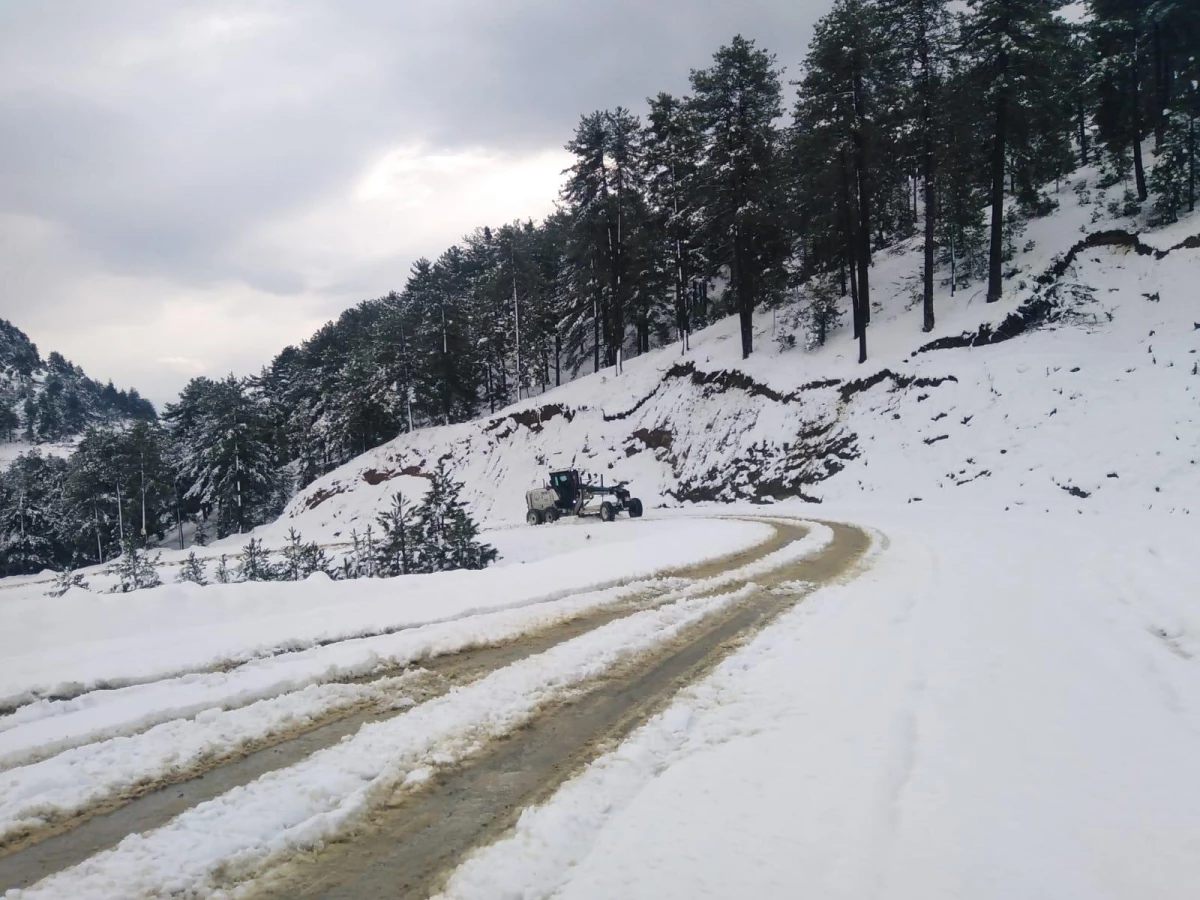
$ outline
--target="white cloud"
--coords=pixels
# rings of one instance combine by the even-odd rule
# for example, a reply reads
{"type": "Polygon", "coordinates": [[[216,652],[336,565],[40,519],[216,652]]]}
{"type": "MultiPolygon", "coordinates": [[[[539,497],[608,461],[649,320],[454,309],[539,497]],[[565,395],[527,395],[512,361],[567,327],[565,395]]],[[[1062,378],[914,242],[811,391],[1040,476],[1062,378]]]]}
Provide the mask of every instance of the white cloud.
{"type": "MultiPolygon", "coordinates": [[[[265,225],[252,235],[241,252],[261,265],[264,260],[290,260],[314,289],[346,281],[367,266],[404,271],[417,256],[435,256],[475,227],[528,218],[540,219],[552,211],[569,158],[565,151],[553,150],[520,154],[477,149],[454,151],[409,145],[394,147],[369,166],[355,184],[307,211],[265,225]]],[[[377,284],[378,294],[401,284],[377,284]]]]}

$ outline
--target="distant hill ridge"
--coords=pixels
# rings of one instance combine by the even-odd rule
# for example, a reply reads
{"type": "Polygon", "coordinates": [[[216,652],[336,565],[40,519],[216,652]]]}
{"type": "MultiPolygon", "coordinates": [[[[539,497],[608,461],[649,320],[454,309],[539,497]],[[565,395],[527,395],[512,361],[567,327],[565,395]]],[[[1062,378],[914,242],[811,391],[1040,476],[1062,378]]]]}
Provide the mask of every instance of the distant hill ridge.
{"type": "Polygon", "coordinates": [[[60,441],[82,433],[89,426],[127,420],[156,420],[157,413],[152,403],[141,396],[136,389],[119,390],[110,382],[102,384],[88,377],[83,370],[56,352],[51,352],[44,361],[36,346],[25,333],[7,320],[0,319],[0,441],[21,440],[32,443],[60,441]]]}

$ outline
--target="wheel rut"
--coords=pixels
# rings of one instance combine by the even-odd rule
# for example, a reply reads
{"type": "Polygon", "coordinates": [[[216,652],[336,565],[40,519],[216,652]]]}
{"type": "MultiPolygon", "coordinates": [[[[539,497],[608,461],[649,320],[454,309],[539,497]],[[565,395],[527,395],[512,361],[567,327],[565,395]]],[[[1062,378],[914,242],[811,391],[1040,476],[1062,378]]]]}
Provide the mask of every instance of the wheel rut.
{"type": "Polygon", "coordinates": [[[862,564],[872,539],[863,529],[829,522],[835,541],[816,556],[753,579],[762,589],[745,601],[712,615],[670,645],[649,656],[618,668],[563,702],[548,707],[524,727],[491,744],[481,754],[437,774],[420,789],[401,789],[360,827],[315,851],[298,855],[252,884],[241,886],[239,896],[255,899],[292,898],[419,900],[437,892],[451,872],[472,851],[497,839],[515,823],[522,810],[547,800],[556,789],[666,706],[682,687],[708,674],[730,653],[817,587],[851,576],[862,564]]]}
{"type": "MultiPolygon", "coordinates": [[[[368,703],[307,724],[293,732],[274,735],[231,756],[210,758],[197,765],[166,774],[103,801],[80,814],[46,822],[43,827],[0,843],[0,895],[11,888],[23,888],[116,845],[126,836],[159,827],[190,808],[253,781],[267,773],[294,764],[358,731],[364,725],[405,713],[395,697],[368,703]]],[[[379,672],[354,681],[370,682],[417,670],[424,675],[405,687],[406,697],[419,704],[484,675],[632,613],[671,599],[673,591],[664,587],[506,641],[423,660],[418,666],[379,672]]],[[[703,580],[757,561],[805,535],[803,526],[773,520],[774,533],[764,543],[735,554],[667,574],[672,577],[703,580]]]]}

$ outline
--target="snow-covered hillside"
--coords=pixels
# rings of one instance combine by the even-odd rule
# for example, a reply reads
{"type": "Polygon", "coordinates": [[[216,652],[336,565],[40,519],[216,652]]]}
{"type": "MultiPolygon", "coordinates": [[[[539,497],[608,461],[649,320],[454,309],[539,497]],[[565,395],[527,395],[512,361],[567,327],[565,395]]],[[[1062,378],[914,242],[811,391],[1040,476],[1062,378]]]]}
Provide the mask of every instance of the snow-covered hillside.
{"type": "Polygon", "coordinates": [[[1061,186],[1058,211],[1028,224],[1001,303],[987,305],[980,286],[936,295],[937,329],[924,335],[914,297],[920,273],[919,241],[877,254],[872,278],[874,306],[869,361],[859,366],[848,327],[836,331],[823,349],[780,351],[772,335],[791,330],[792,311],[758,314],[755,355],[741,360],[734,319],[723,321],[697,335],[688,355],[672,346],[630,361],[619,378],[608,369],[478,421],[401,436],[317,481],[292,501],[278,525],[329,538],[363,525],[396,489],[420,493],[424,476],[442,459],[450,461],[477,511],[489,520],[516,520],[524,513],[523,494],[553,467],[574,464],[595,476],[627,481],[650,506],[709,500],[771,502],[797,496],[829,508],[848,502],[964,504],[974,509],[1033,508],[1089,512],[1120,507],[1191,514],[1200,508],[1200,471],[1195,462],[1200,431],[1200,334],[1193,284],[1200,269],[1200,216],[1137,237],[1138,221],[1110,218],[1093,170],[1083,170],[1061,186]]]}
{"type": "Polygon", "coordinates": [[[37,347],[24,332],[6,320],[0,318],[0,466],[6,465],[19,454],[42,444],[45,451],[57,455],[69,455],[77,438],[90,424],[108,424],[133,419],[154,419],[155,408],[135,390],[117,390],[111,382],[103,385],[86,376],[82,369],[53,351],[44,360],[37,347]]]}

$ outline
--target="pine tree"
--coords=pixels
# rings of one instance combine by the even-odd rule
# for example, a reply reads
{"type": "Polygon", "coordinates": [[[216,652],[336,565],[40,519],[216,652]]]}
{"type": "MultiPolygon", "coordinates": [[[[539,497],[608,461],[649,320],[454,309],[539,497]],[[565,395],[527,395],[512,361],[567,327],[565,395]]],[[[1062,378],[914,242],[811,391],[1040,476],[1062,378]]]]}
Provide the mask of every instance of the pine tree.
{"type": "MultiPolygon", "coordinates": [[[[479,528],[467,511],[464,505],[453,501],[450,506],[448,536],[448,567],[452,569],[483,569],[498,558],[498,552],[493,546],[478,541],[479,528]]],[[[457,501],[457,490],[453,499],[457,501]]]]}
{"type": "Polygon", "coordinates": [[[806,326],[808,334],[807,344],[809,348],[824,346],[830,332],[837,328],[841,321],[843,314],[839,304],[840,296],[835,286],[833,277],[828,275],[811,279],[806,286],[806,301],[802,309],[801,320],[806,326]]]}
{"type": "Polygon", "coordinates": [[[576,290],[591,300],[593,367],[612,366],[619,375],[623,364],[627,328],[632,313],[639,352],[648,348],[651,324],[663,298],[655,257],[657,247],[645,190],[646,168],[640,121],[626,109],[619,107],[582,116],[573,139],[565,147],[576,157],[561,195],[570,218],[571,239],[568,256],[575,270],[576,290]]]}
{"type": "Polygon", "coordinates": [[[192,583],[201,586],[207,585],[204,565],[197,557],[193,550],[185,560],[181,567],[176,579],[177,583],[192,583]]]}
{"type": "Polygon", "coordinates": [[[650,109],[642,138],[647,175],[648,205],[663,246],[663,255],[669,260],[674,306],[675,331],[683,353],[687,353],[689,337],[697,311],[692,308],[692,295],[695,273],[704,268],[695,233],[694,196],[702,146],[702,140],[692,105],[663,91],[648,100],[650,109]]]}
{"type": "Polygon", "coordinates": [[[271,581],[278,580],[280,576],[278,569],[271,563],[269,552],[263,549],[261,540],[253,538],[243,548],[238,558],[239,562],[237,575],[239,580],[244,582],[257,581],[271,581]]]}
{"type": "Polygon", "coordinates": [[[462,483],[453,481],[446,470],[444,462],[440,462],[430,480],[430,486],[421,503],[415,510],[411,536],[416,548],[412,571],[428,573],[460,568],[483,568],[497,557],[497,552],[491,546],[477,542],[478,530],[461,499],[462,483]]]}
{"type": "Polygon", "coordinates": [[[951,57],[943,92],[946,102],[938,172],[937,187],[939,263],[948,270],[948,281],[952,297],[958,288],[976,279],[986,278],[988,269],[988,235],[982,212],[987,204],[987,182],[979,173],[987,171],[987,130],[990,126],[977,101],[972,74],[951,57]]]}
{"type": "Polygon", "coordinates": [[[63,597],[70,589],[77,588],[87,591],[89,587],[82,573],[70,569],[66,569],[55,574],[53,587],[46,592],[47,596],[58,598],[63,597]]]}
{"type": "Polygon", "coordinates": [[[241,532],[270,519],[278,510],[274,508],[278,475],[270,423],[265,414],[265,406],[250,394],[250,384],[231,376],[219,382],[197,377],[186,386],[177,404],[169,405],[163,417],[170,423],[182,480],[188,486],[184,497],[197,503],[205,517],[215,506],[218,538],[241,532]]]}
{"type": "MultiPolygon", "coordinates": [[[[857,0],[839,0],[830,13],[817,23],[806,61],[795,112],[794,139],[797,167],[808,172],[807,181],[815,202],[830,211],[824,219],[830,231],[843,237],[842,262],[848,267],[854,334],[859,343],[859,363],[867,361],[867,329],[871,316],[869,276],[874,225],[872,200],[884,180],[880,174],[884,132],[873,117],[886,87],[882,27],[874,9],[857,0]]],[[[823,220],[819,213],[813,216],[815,223],[823,220]]]]}
{"type": "Polygon", "coordinates": [[[415,532],[416,524],[413,508],[398,490],[393,496],[390,508],[377,517],[382,536],[376,552],[376,572],[385,577],[393,577],[408,574],[413,571],[418,542],[415,532]]]}
{"type": "Polygon", "coordinates": [[[773,123],[782,115],[780,75],[773,56],[739,35],[716,52],[712,67],[690,73],[696,118],[704,143],[696,190],[697,223],[712,275],[719,266],[728,270],[739,316],[743,359],[753,352],[753,314],[757,303],[773,301],[787,283],[783,262],[788,250],[780,199],[778,136],[773,123]]]}
{"type": "Polygon", "coordinates": [[[149,555],[135,540],[129,539],[124,547],[122,555],[110,566],[106,569],[106,573],[117,577],[119,583],[111,589],[111,593],[125,593],[158,586],[161,582],[157,569],[159,562],[160,554],[149,555]]]}
{"type": "Polygon", "coordinates": [[[226,554],[222,554],[219,559],[215,575],[215,581],[219,584],[227,584],[232,581],[228,566],[228,559],[226,554]]]}
{"type": "Polygon", "coordinates": [[[1177,0],[1161,0],[1152,6],[1149,12],[1154,24],[1157,87],[1155,93],[1162,100],[1156,125],[1160,154],[1150,178],[1149,191],[1154,195],[1156,217],[1163,222],[1174,222],[1183,210],[1194,211],[1197,191],[1196,176],[1197,119],[1200,115],[1200,49],[1200,11],[1195,4],[1182,3],[1177,0]]]}
{"type": "Polygon", "coordinates": [[[352,579],[374,577],[378,574],[378,554],[375,540],[373,534],[372,527],[368,525],[364,535],[360,536],[356,529],[352,530],[351,537],[352,544],[350,554],[342,561],[342,577],[348,580],[352,579]]]}
{"type": "Polygon", "coordinates": [[[72,521],[63,501],[63,486],[66,480],[68,464],[58,457],[44,456],[37,449],[19,456],[11,463],[0,482],[0,565],[6,574],[25,574],[72,565],[76,557],[75,544],[79,531],[72,521]]]}
{"type": "Polygon", "coordinates": [[[322,548],[315,542],[305,543],[299,533],[292,527],[287,534],[287,543],[282,552],[283,560],[275,572],[278,578],[285,581],[301,581],[316,573],[329,574],[329,562],[322,548]]]}
{"type": "Polygon", "coordinates": [[[935,177],[939,163],[937,148],[942,142],[947,99],[943,90],[945,71],[944,57],[948,54],[949,20],[945,0],[881,0],[884,33],[905,72],[907,83],[903,117],[909,125],[913,148],[921,160],[920,168],[924,191],[923,204],[923,248],[924,262],[922,288],[923,331],[931,332],[935,324],[933,301],[935,250],[937,226],[937,190],[935,177]]]}
{"type": "Polygon", "coordinates": [[[1091,0],[1090,4],[1093,15],[1093,34],[1100,60],[1097,70],[1096,80],[1099,103],[1095,118],[1102,138],[1113,156],[1129,153],[1133,163],[1138,201],[1146,202],[1148,195],[1142,149],[1145,96],[1143,85],[1147,75],[1150,18],[1148,14],[1149,0],[1091,0]]]}
{"type": "Polygon", "coordinates": [[[991,134],[990,189],[991,218],[987,302],[997,302],[1003,293],[1002,262],[1004,255],[1004,213],[1007,164],[1011,155],[1024,161],[1020,181],[1028,190],[1034,182],[1029,176],[1033,141],[1051,121],[1061,127],[1071,119],[1058,108],[1063,98],[1054,88],[1058,52],[1067,34],[1054,20],[1053,14],[1060,4],[1059,0],[968,0],[971,13],[964,25],[963,42],[972,62],[972,72],[981,98],[992,116],[991,134]]]}

